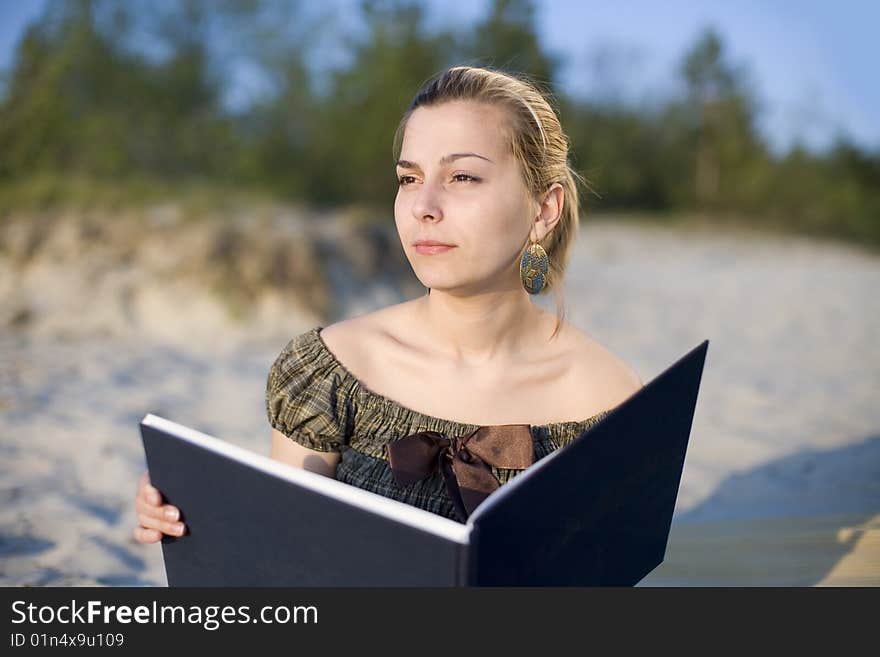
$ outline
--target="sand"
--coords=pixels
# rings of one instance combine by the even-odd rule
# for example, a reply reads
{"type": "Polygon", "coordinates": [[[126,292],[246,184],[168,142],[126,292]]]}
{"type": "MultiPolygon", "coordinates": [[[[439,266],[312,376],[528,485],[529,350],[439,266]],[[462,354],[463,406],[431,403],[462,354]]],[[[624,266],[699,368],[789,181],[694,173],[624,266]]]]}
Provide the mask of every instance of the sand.
{"type": "MultiPolygon", "coordinates": [[[[880,330],[880,258],[854,248],[803,239],[665,229],[636,224],[597,222],[585,224],[573,254],[566,282],[567,319],[624,359],[647,381],[706,338],[710,343],[666,559],[642,584],[747,586],[880,585],[880,351],[875,346],[880,330]]],[[[257,300],[245,323],[234,323],[218,301],[190,282],[155,279],[134,268],[112,266],[98,272],[71,261],[35,260],[22,272],[0,254],[0,306],[6,318],[27,298],[33,314],[22,327],[5,326],[0,336],[0,583],[7,586],[165,585],[161,548],[137,544],[130,535],[135,522],[132,501],[138,477],[145,468],[137,422],[149,411],[267,455],[270,434],[264,407],[265,376],[273,359],[291,336],[329,321],[270,293],[257,300]]],[[[350,280],[335,283],[345,317],[405,299],[394,286],[350,280]]]]}

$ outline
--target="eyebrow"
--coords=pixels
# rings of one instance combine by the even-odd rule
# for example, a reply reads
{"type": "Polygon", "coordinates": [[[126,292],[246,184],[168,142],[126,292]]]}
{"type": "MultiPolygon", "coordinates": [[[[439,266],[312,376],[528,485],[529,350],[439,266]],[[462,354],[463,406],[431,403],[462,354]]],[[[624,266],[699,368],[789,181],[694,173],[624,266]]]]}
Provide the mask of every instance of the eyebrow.
{"type": "MultiPolygon", "coordinates": [[[[465,153],[454,153],[443,156],[439,162],[442,165],[447,164],[458,159],[469,157],[476,157],[492,163],[492,160],[476,153],[469,152],[465,153]]],[[[396,166],[409,169],[420,169],[419,164],[406,160],[401,159],[397,161],[396,166]]]]}

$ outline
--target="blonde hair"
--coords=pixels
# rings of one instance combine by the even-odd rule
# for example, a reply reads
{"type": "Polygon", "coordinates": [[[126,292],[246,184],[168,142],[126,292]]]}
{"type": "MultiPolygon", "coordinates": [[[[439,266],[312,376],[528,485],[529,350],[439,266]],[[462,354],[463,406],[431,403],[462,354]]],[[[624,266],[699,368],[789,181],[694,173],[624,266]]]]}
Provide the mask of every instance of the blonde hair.
{"type": "Polygon", "coordinates": [[[563,131],[557,113],[550,103],[551,95],[540,90],[535,83],[522,74],[513,74],[485,67],[455,66],[445,70],[428,81],[417,93],[402,118],[395,133],[393,146],[394,162],[399,158],[406,125],[410,116],[419,107],[436,105],[455,100],[468,100],[502,107],[507,117],[506,133],[512,155],[517,159],[527,190],[537,200],[556,182],[565,190],[562,214],[554,229],[539,242],[548,254],[549,269],[541,295],[553,289],[555,298],[557,321],[553,336],[560,329],[565,313],[561,284],[573,241],[578,232],[579,214],[578,181],[587,182],[570,166],[568,158],[570,143],[563,131]]]}

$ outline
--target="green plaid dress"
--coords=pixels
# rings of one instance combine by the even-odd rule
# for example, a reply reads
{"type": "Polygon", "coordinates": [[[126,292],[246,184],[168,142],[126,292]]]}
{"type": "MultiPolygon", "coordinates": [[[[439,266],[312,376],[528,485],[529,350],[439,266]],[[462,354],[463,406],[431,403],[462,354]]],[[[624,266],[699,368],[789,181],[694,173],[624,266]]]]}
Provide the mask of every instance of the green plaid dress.
{"type": "MultiPolygon", "coordinates": [[[[387,443],[417,432],[432,430],[452,436],[471,432],[479,426],[434,417],[417,412],[368,389],[339,362],[320,337],[322,327],[318,326],[290,340],[271,366],[267,379],[266,406],[270,426],[311,450],[341,452],[336,475],[338,480],[458,521],[441,473],[437,472],[427,479],[405,486],[396,484],[389,466],[385,449],[387,443]]],[[[610,411],[606,410],[584,420],[530,426],[537,460],[566,445],[610,411]]],[[[493,468],[493,473],[502,485],[521,471],[493,468]]]]}

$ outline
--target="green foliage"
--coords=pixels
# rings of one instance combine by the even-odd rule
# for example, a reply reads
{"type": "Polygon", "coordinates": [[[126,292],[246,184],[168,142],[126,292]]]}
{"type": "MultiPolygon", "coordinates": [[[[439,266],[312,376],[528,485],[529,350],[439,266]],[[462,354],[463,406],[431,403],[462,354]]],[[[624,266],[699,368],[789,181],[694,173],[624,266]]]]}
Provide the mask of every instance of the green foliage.
{"type": "Polygon", "coordinates": [[[273,0],[192,0],[154,3],[143,0],[54,0],[20,39],[12,68],[4,73],[0,117],[0,212],[57,205],[76,207],[152,203],[170,195],[187,199],[185,205],[196,214],[233,190],[323,205],[366,205],[369,216],[388,217],[395,192],[391,146],[397,124],[421,83],[450,64],[470,63],[526,73],[553,96],[573,145],[572,161],[591,184],[583,202],[586,210],[650,211],[664,220],[676,213],[747,218],[751,222],[880,246],[880,153],[867,152],[843,137],[825,154],[797,148],[784,155],[773,155],[755,128],[761,109],[746,68],[730,62],[720,35],[709,29],[682,55],[679,70],[682,92],[651,107],[570,97],[557,93],[556,77],[563,60],[547,51],[535,32],[536,10],[530,0],[493,0],[474,25],[432,30],[423,4],[414,0],[362,0],[357,8],[362,30],[340,34],[333,14],[304,11],[316,5],[273,0]],[[234,111],[224,99],[234,70],[243,64],[266,82],[264,90],[234,111]],[[322,65],[330,41],[347,60],[330,66],[322,65]]]}
{"type": "Polygon", "coordinates": [[[333,72],[327,96],[320,101],[320,110],[315,121],[306,194],[320,203],[359,201],[386,207],[397,189],[391,147],[394,131],[416,90],[427,79],[452,62],[448,54],[455,46],[452,36],[444,33],[432,34],[425,28],[423,7],[413,2],[380,2],[365,0],[361,6],[367,29],[364,37],[350,40],[348,46],[352,59],[351,65],[333,72]]]}
{"type": "Polygon", "coordinates": [[[463,56],[473,65],[489,66],[515,73],[525,73],[544,90],[553,93],[556,75],[561,62],[559,58],[548,53],[542,46],[535,30],[536,14],[533,4],[528,0],[493,0],[486,17],[480,21],[463,37],[463,56]]]}
{"type": "Polygon", "coordinates": [[[278,206],[277,198],[260,188],[239,186],[231,187],[219,183],[215,180],[190,178],[182,181],[173,181],[140,176],[129,176],[121,180],[102,179],[88,176],[41,173],[13,181],[0,182],[0,222],[14,212],[41,213],[45,211],[69,211],[78,212],[99,211],[122,212],[131,210],[140,213],[151,208],[173,204],[181,213],[182,219],[193,219],[222,214],[258,214],[278,206]]]}

